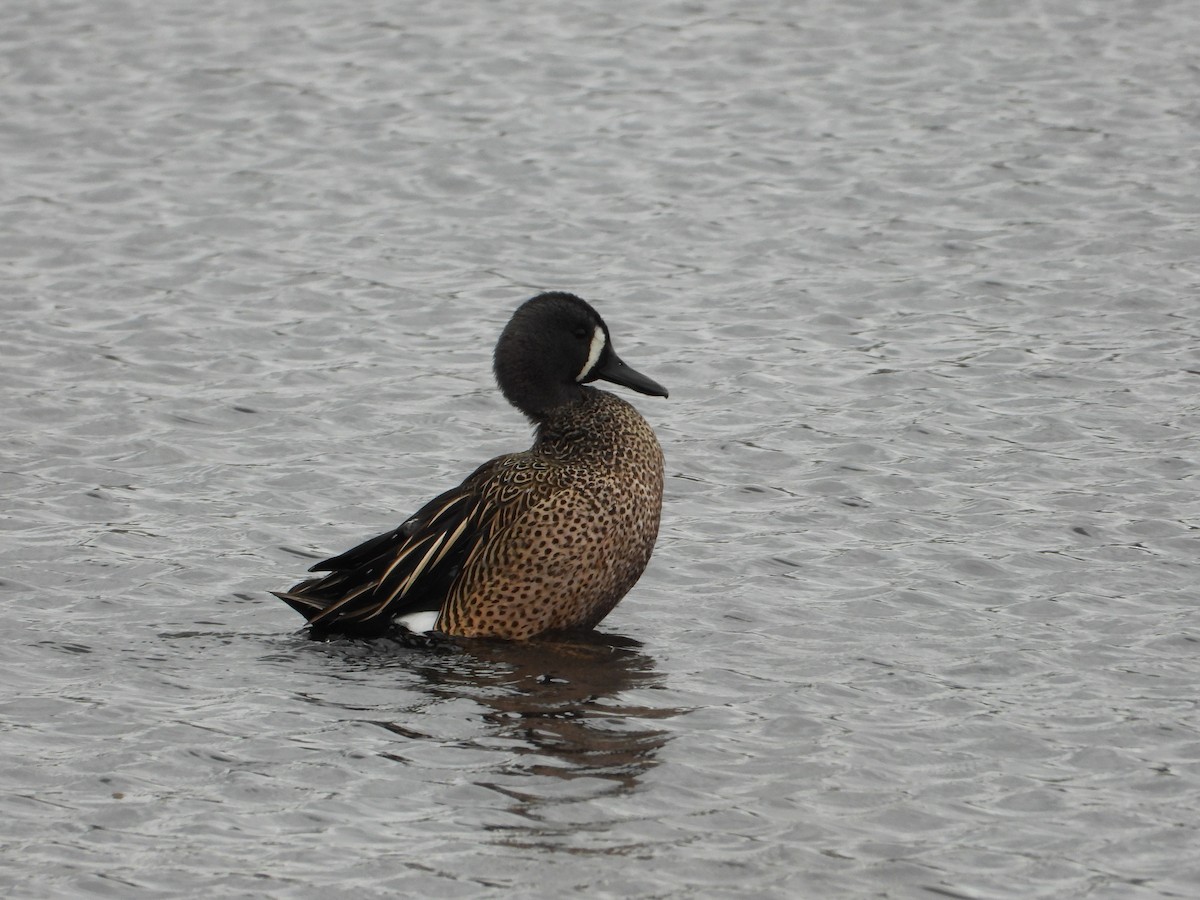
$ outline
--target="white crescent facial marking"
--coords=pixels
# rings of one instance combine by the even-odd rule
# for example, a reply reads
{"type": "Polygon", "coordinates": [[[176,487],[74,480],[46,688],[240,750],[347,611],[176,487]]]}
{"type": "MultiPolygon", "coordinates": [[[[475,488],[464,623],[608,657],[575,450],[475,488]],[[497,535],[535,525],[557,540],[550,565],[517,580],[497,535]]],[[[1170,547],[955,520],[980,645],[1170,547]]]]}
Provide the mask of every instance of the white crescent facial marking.
{"type": "Polygon", "coordinates": [[[605,335],[603,330],[600,326],[596,326],[591,341],[588,357],[586,362],[576,379],[577,382],[581,382],[585,379],[597,362],[605,346],[605,335]]]}

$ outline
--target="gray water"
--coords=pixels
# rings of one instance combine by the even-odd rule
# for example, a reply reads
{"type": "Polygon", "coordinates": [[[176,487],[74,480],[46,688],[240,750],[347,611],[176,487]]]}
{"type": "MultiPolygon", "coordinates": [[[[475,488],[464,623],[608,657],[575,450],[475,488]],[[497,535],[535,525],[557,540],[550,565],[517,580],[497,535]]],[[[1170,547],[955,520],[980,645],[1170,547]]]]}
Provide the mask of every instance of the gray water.
{"type": "Polygon", "coordinates": [[[0,888],[7,897],[760,897],[1147,898],[1200,896],[1200,768],[1197,447],[1200,376],[1200,20],[1192,2],[633,2],[388,3],[13,0],[0,36],[0,322],[3,641],[0,645],[0,888]],[[454,654],[304,637],[296,615],[265,592],[291,584],[312,561],[389,527],[492,455],[528,446],[529,428],[491,384],[490,349],[513,307],[543,288],[580,292],[605,314],[622,357],[672,390],[671,399],[633,398],[662,438],[668,472],[662,536],[648,572],[591,643],[483,646],[454,654]]]}

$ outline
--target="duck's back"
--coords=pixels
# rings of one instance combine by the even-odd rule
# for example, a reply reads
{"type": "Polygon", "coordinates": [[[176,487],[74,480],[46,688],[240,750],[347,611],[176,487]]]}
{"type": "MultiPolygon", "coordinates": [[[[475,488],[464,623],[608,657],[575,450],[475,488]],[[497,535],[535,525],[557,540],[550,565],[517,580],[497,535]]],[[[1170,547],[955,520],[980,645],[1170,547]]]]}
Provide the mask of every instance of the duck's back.
{"type": "Polygon", "coordinates": [[[485,490],[500,519],[487,540],[473,547],[447,597],[437,627],[448,634],[522,639],[544,632],[591,627],[604,618],[640,577],[651,555],[658,531],[663,483],[663,454],[649,425],[630,404],[610,393],[586,388],[583,399],[541,425],[538,441],[531,450],[508,457],[489,473],[485,490]]]}

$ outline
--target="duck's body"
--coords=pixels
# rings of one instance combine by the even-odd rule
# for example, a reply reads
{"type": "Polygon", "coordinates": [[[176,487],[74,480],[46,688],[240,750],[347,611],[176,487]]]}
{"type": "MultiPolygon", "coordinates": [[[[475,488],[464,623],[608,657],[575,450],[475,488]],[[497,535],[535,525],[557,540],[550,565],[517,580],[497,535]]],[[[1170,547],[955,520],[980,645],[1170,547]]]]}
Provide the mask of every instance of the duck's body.
{"type": "Polygon", "coordinates": [[[610,393],[584,385],[601,377],[649,394],[667,395],[663,388],[625,366],[612,351],[607,327],[587,304],[570,294],[543,294],[521,306],[505,330],[496,349],[495,374],[507,398],[538,425],[532,449],[495,458],[479,468],[459,486],[434,499],[396,529],[311,568],[329,574],[302,582],[278,596],[305,616],[315,630],[361,634],[382,633],[394,620],[413,628],[458,636],[526,639],[548,632],[591,628],[604,618],[640,577],[650,557],[658,531],[663,481],[663,456],[651,428],[630,404],[610,393]]]}

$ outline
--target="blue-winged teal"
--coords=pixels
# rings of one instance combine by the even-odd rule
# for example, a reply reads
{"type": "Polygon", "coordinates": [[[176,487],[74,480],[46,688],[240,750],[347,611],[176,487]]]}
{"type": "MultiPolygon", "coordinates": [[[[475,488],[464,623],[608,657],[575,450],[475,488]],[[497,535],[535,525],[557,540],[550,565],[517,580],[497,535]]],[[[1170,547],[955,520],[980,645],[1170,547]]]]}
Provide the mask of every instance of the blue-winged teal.
{"type": "Polygon", "coordinates": [[[650,395],[667,397],[667,390],[624,364],[613,350],[608,327],[590,305],[572,294],[544,293],[519,306],[500,336],[494,355],[495,376],[505,397],[536,424],[536,440],[530,450],[499,457],[482,465],[459,486],[433,499],[397,528],[310,568],[324,573],[276,595],[305,616],[314,631],[368,635],[382,633],[393,621],[415,632],[433,631],[456,636],[525,639],[549,632],[589,629],[602,620],[639,579],[651,555],[659,525],[663,479],[663,453],[649,425],[629,403],[611,393],[586,386],[599,378],[650,395]]]}

